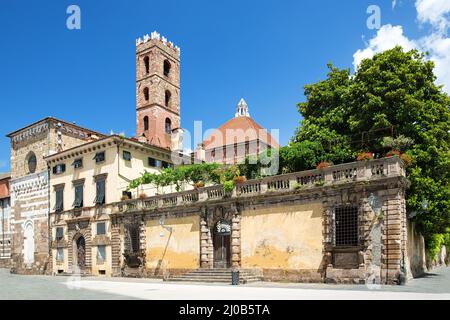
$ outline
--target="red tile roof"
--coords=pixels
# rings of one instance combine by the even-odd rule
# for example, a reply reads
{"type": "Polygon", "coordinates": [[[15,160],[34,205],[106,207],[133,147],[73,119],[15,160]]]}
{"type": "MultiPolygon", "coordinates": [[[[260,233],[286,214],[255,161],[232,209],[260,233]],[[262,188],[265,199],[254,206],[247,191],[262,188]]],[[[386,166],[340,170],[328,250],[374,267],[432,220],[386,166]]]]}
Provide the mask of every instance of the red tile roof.
{"type": "Polygon", "coordinates": [[[228,145],[236,143],[244,143],[247,141],[259,140],[274,148],[278,148],[279,144],[268,131],[255,122],[251,117],[243,116],[238,116],[231,119],[214,131],[203,143],[205,149],[219,148],[228,145]]]}

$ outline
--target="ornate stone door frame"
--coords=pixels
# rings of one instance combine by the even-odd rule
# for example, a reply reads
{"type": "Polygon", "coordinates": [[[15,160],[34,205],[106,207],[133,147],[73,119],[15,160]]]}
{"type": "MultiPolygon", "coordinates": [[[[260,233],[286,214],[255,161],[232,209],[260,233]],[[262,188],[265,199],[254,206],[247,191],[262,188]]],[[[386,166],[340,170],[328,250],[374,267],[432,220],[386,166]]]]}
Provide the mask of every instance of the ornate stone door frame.
{"type": "Polygon", "coordinates": [[[200,240],[200,258],[201,268],[214,268],[214,244],[213,239],[214,235],[213,231],[219,221],[227,221],[231,224],[230,249],[230,266],[234,268],[240,267],[241,252],[240,251],[240,212],[235,202],[230,206],[218,205],[210,207],[203,207],[202,210],[200,224],[201,235],[200,240]]]}

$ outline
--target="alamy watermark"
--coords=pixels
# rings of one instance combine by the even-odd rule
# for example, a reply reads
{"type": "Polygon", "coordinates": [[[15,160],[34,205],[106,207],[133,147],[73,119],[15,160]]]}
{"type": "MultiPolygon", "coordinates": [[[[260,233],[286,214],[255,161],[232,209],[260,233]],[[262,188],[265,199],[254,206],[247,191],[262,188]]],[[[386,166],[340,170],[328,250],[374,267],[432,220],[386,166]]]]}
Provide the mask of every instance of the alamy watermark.
{"type": "Polygon", "coordinates": [[[366,13],[370,15],[367,19],[366,22],[367,28],[371,30],[376,29],[380,29],[381,27],[381,10],[379,6],[377,5],[369,5],[367,9],[366,13]]]}
{"type": "Polygon", "coordinates": [[[79,6],[77,5],[71,5],[67,7],[66,13],[69,15],[66,20],[66,25],[67,29],[72,30],[80,30],[81,28],[81,10],[79,6]]]}

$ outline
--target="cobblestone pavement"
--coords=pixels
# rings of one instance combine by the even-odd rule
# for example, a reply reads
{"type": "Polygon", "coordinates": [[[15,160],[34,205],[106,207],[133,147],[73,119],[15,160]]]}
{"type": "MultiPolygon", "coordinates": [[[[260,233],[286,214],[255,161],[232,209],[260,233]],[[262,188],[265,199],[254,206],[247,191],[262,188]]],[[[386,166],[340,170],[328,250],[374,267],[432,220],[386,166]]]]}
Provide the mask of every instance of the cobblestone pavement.
{"type": "Polygon", "coordinates": [[[450,268],[442,268],[434,270],[421,278],[410,280],[405,286],[383,286],[376,288],[359,285],[296,284],[292,283],[273,283],[263,282],[237,286],[214,284],[184,283],[171,283],[153,279],[108,278],[90,277],[81,278],[69,277],[31,276],[12,275],[6,269],[0,269],[0,299],[198,299],[207,300],[218,299],[222,300],[275,299],[379,299],[387,300],[400,299],[443,299],[450,300],[450,268]]]}

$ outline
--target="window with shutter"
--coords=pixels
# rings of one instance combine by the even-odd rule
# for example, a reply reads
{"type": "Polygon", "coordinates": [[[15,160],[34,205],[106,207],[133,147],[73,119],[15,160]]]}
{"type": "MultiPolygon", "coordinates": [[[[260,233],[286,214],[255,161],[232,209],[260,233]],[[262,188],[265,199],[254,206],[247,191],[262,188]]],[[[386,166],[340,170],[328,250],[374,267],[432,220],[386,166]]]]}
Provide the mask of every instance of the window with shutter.
{"type": "Polygon", "coordinates": [[[82,158],[78,158],[80,159],[75,159],[73,163],[71,164],[75,167],[73,168],[80,168],[84,165],[83,164],[82,158]]]}
{"type": "Polygon", "coordinates": [[[84,188],[83,184],[77,184],[79,185],[75,185],[75,197],[73,205],[74,208],[79,208],[83,207],[83,194],[84,188]]]}
{"type": "Polygon", "coordinates": [[[170,163],[163,161],[162,162],[162,168],[173,168],[173,165],[170,163]]]}
{"type": "Polygon", "coordinates": [[[101,204],[105,204],[105,181],[103,178],[102,180],[98,180],[96,183],[96,194],[95,203],[101,205],[101,204]]]}
{"type": "Polygon", "coordinates": [[[65,172],[66,167],[65,164],[59,164],[53,167],[53,174],[60,174],[64,172],[65,172]]]}
{"type": "Polygon", "coordinates": [[[149,166],[153,167],[158,168],[162,167],[162,161],[154,158],[149,157],[148,160],[148,162],[149,166]]]}
{"type": "Polygon", "coordinates": [[[99,222],[95,225],[97,225],[97,235],[105,235],[106,233],[106,223],[104,222],[99,222]]]}
{"type": "Polygon", "coordinates": [[[103,162],[105,159],[105,152],[103,151],[104,152],[100,152],[96,153],[95,157],[93,159],[97,162],[95,163],[103,162]]]}
{"type": "Polygon", "coordinates": [[[55,191],[56,199],[55,210],[56,212],[60,212],[63,211],[63,189],[59,189],[55,191]]]}
{"type": "Polygon", "coordinates": [[[131,153],[127,151],[123,151],[123,159],[126,161],[131,161],[131,153]]]}
{"type": "Polygon", "coordinates": [[[56,230],[56,240],[62,240],[64,235],[63,228],[64,227],[57,227],[56,230]]]}

